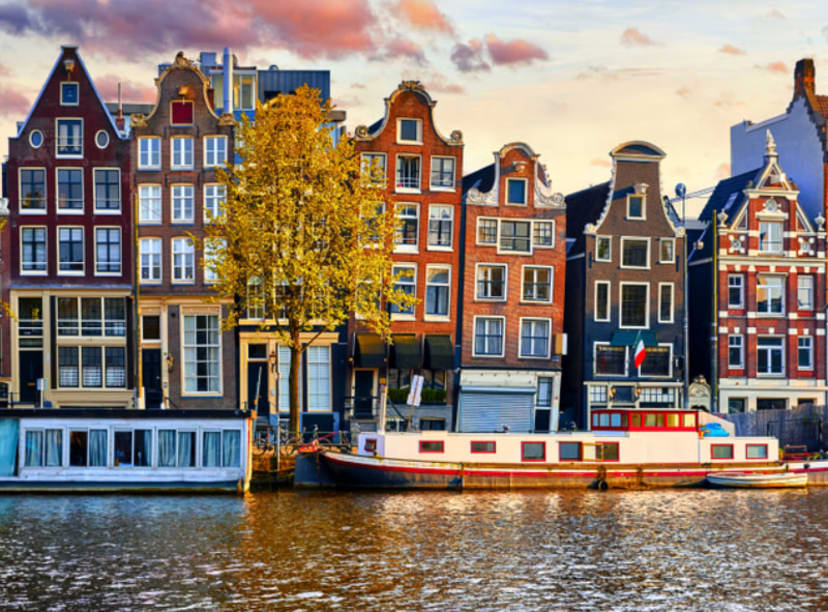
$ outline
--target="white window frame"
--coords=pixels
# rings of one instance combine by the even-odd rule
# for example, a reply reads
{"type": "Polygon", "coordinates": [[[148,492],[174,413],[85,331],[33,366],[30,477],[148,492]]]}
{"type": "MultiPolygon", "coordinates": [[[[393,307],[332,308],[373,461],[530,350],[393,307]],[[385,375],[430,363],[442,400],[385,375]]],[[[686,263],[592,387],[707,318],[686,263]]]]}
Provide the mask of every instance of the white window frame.
{"type": "Polygon", "coordinates": [[[435,191],[453,192],[456,190],[457,158],[453,156],[432,155],[430,158],[429,179],[429,186],[430,190],[435,191]],[[442,185],[437,185],[433,183],[433,171],[435,160],[452,160],[452,178],[450,186],[442,185]]]}
{"type": "Polygon", "coordinates": [[[797,369],[804,371],[812,371],[814,368],[814,344],[813,337],[809,335],[802,335],[797,337],[797,369]],[[800,351],[803,350],[800,344],[802,340],[808,340],[809,347],[807,347],[808,353],[808,364],[804,365],[801,365],[799,357],[800,355],[800,351]]]}
{"type": "Polygon", "coordinates": [[[666,375],[648,374],[641,374],[641,366],[636,368],[636,375],[640,377],[664,379],[668,379],[673,377],[673,343],[658,343],[658,347],[669,347],[668,366],[668,372],[666,375]]]}
{"type": "Polygon", "coordinates": [[[476,245],[481,246],[498,247],[499,243],[499,219],[495,217],[477,217],[475,231],[476,231],[475,240],[476,245]],[[480,233],[481,221],[493,221],[495,225],[495,237],[494,242],[480,242],[480,233]]]}
{"type": "Polygon", "coordinates": [[[227,163],[228,147],[228,139],[226,135],[208,135],[203,137],[203,168],[223,167],[227,163]],[[212,155],[210,151],[210,146],[211,140],[214,145],[212,155]],[[221,151],[217,145],[221,142],[221,151]]]}
{"type": "Polygon", "coordinates": [[[411,144],[422,145],[423,141],[423,120],[418,118],[406,117],[398,117],[396,121],[396,144],[411,144]],[[407,140],[402,138],[401,129],[402,121],[415,121],[417,126],[417,140],[407,140]]]}
{"type": "Polygon", "coordinates": [[[95,276],[120,276],[123,271],[123,255],[124,257],[122,228],[119,226],[96,226],[93,228],[94,232],[94,253],[93,253],[95,276]],[[118,234],[118,243],[119,251],[118,270],[115,272],[100,272],[98,269],[98,230],[117,230],[118,234]]]}
{"type": "Polygon", "coordinates": [[[772,335],[762,335],[757,337],[756,353],[757,357],[757,377],[772,377],[777,378],[785,376],[786,346],[786,340],[784,336],[772,335]],[[770,359],[771,351],[776,350],[776,347],[760,347],[760,338],[773,338],[781,340],[781,346],[777,349],[781,351],[781,357],[780,361],[781,367],[781,372],[763,372],[759,371],[759,361],[758,356],[761,351],[768,351],[768,357],[767,362],[770,367],[772,360],[770,359]]]}
{"type": "Polygon", "coordinates": [[[621,269],[646,270],[650,270],[651,258],[651,242],[649,237],[637,236],[622,236],[620,239],[620,256],[619,265],[621,269]],[[634,242],[646,242],[647,246],[646,257],[646,266],[640,266],[624,265],[624,248],[625,242],[634,242]]]}
{"type": "Polygon", "coordinates": [[[49,242],[48,229],[46,226],[34,225],[24,225],[19,227],[20,269],[20,276],[44,276],[48,275],[49,242]],[[32,265],[43,264],[43,270],[24,270],[23,247],[23,236],[24,230],[43,230],[44,236],[44,261],[36,261],[28,262],[32,265]]]}
{"type": "Polygon", "coordinates": [[[138,151],[137,170],[159,170],[161,167],[161,137],[157,136],[138,136],[138,151]],[[148,163],[145,164],[141,162],[145,153],[148,163]],[[146,151],[142,151],[142,145],[147,142],[147,147],[146,151]],[[153,157],[157,157],[157,162],[153,163],[153,157]]]}
{"type": "Polygon", "coordinates": [[[744,369],[745,365],[744,352],[745,347],[744,344],[744,335],[738,334],[728,335],[728,369],[744,369]],[[737,348],[739,351],[739,363],[732,363],[730,358],[731,354],[730,351],[737,348]],[[738,339],[738,342],[732,342],[738,339]]]}
{"type": "Polygon", "coordinates": [[[170,137],[170,170],[190,170],[194,169],[194,138],[191,136],[178,135],[170,137]],[[183,143],[190,142],[189,163],[186,163],[186,147],[182,147],[180,151],[177,151],[176,143],[183,143]],[[182,159],[177,159],[179,157],[182,159]]]}
{"type": "Polygon", "coordinates": [[[784,223],[781,221],[759,221],[758,252],[764,254],[782,254],[784,251],[784,223]],[[771,232],[769,231],[771,227],[778,228],[779,232],[778,240],[779,248],[770,248],[772,236],[770,236],[771,232]],[[768,240],[763,242],[763,234],[767,236],[768,240]],[[766,231],[762,232],[765,225],[766,231]]]}
{"type": "MultiPolygon", "coordinates": [[[[764,272],[756,274],[756,303],[757,313],[770,317],[777,317],[784,316],[786,312],[786,277],[783,275],[778,275],[764,272]],[[771,287],[767,284],[760,284],[761,279],[772,278],[781,280],[781,300],[780,298],[781,310],[778,312],[773,312],[769,310],[765,311],[759,310],[759,304],[760,304],[758,295],[760,287],[771,287]]],[[[768,309],[772,300],[768,299],[768,309]]]]}
{"type": "MultiPolygon", "coordinates": [[[[219,183],[206,183],[203,187],[203,217],[204,223],[209,223],[213,219],[223,214],[226,201],[226,186],[219,183]],[[208,215],[208,211],[212,214],[212,218],[208,215]],[[208,190],[213,192],[208,194],[208,190]],[[211,203],[216,202],[215,206],[211,203]]],[[[194,203],[194,211],[195,209],[195,201],[194,203]]]]}
{"type": "Polygon", "coordinates": [[[121,172],[120,168],[114,167],[95,167],[93,170],[92,180],[93,196],[94,201],[93,205],[94,213],[98,215],[120,215],[122,211],[122,204],[123,200],[122,187],[121,172]],[[118,186],[118,209],[98,208],[97,185],[96,175],[100,171],[116,171],[118,178],[117,184],[118,186]]]}
{"type": "Polygon", "coordinates": [[[804,274],[797,277],[797,310],[806,311],[814,311],[814,298],[815,276],[808,274],[804,274]],[[807,291],[809,296],[808,304],[804,305],[801,304],[800,295],[802,291],[807,291]],[[810,283],[810,287],[802,287],[802,281],[807,279],[810,283]]]}
{"type": "Polygon", "coordinates": [[[307,347],[306,370],[307,408],[308,412],[330,412],[332,409],[332,365],[330,345],[311,345],[307,347]],[[312,387],[314,382],[323,380],[322,377],[317,377],[313,375],[312,365],[322,366],[317,371],[325,373],[325,380],[327,384],[327,394],[322,393],[312,387]],[[314,408],[312,400],[313,397],[320,398],[325,397],[325,404],[314,408]],[[321,355],[324,353],[326,357],[324,361],[319,359],[315,359],[315,354],[321,355]]]}
{"type": "Polygon", "coordinates": [[[396,220],[403,219],[408,220],[415,219],[417,227],[414,244],[403,244],[397,241],[397,236],[395,233],[394,248],[394,252],[417,253],[419,249],[419,240],[421,227],[420,222],[420,207],[419,203],[413,202],[395,202],[394,207],[396,220]],[[404,207],[414,207],[415,213],[413,217],[409,215],[401,216],[399,211],[404,207]]]}
{"type": "MultiPolygon", "coordinates": [[[[403,283],[409,285],[413,285],[413,291],[412,296],[417,297],[417,279],[418,267],[416,262],[398,262],[394,261],[392,268],[392,273],[395,277],[399,268],[405,268],[413,271],[413,279],[412,283],[403,283]]],[[[417,304],[411,306],[412,312],[410,313],[397,313],[391,312],[390,315],[392,320],[416,320],[416,310],[417,304]]]]}
{"type": "MultiPolygon", "coordinates": [[[[56,240],[57,248],[55,249],[56,261],[57,276],[83,276],[86,272],[85,258],[87,242],[86,244],[85,228],[81,226],[63,225],[65,226],[57,226],[56,231],[56,240]],[[60,236],[61,230],[80,230],[81,234],[81,253],[82,257],[80,270],[61,270],[60,251],[61,241],[60,236]]],[[[76,264],[79,262],[66,262],[70,264],[76,264]]]]}
{"type": "Polygon", "coordinates": [[[660,323],[673,323],[675,318],[674,311],[675,313],[675,284],[671,282],[658,283],[658,310],[657,321],[660,323]],[[664,287],[669,285],[670,291],[670,315],[669,319],[662,319],[662,287],[664,287]]]}
{"type": "Polygon", "coordinates": [[[495,302],[506,302],[508,297],[508,273],[509,267],[507,264],[494,262],[481,262],[475,264],[474,288],[474,297],[475,301],[495,302]],[[480,281],[479,275],[481,272],[481,268],[491,269],[494,268],[499,268],[503,269],[503,297],[488,297],[480,295],[478,282],[480,281]]]}
{"type": "Polygon", "coordinates": [[[424,292],[425,291],[423,298],[423,306],[424,320],[429,321],[450,321],[452,314],[452,266],[449,264],[426,264],[424,292]],[[427,311],[428,289],[430,285],[429,280],[429,271],[435,269],[443,269],[448,271],[448,280],[446,284],[435,285],[438,286],[447,286],[447,311],[445,315],[435,314],[429,314],[427,311]]]}
{"type": "Polygon", "coordinates": [[[611,281],[605,280],[596,280],[594,283],[594,295],[593,320],[596,322],[611,322],[611,281]],[[607,291],[606,317],[602,318],[598,317],[598,285],[607,285],[607,291]]]}
{"type": "Polygon", "coordinates": [[[56,214],[61,215],[83,215],[85,212],[85,188],[86,184],[83,167],[75,166],[60,166],[55,168],[55,206],[56,214]],[[61,170],[70,170],[80,172],[81,179],[80,183],[81,187],[81,208],[60,208],[60,187],[59,174],[61,170]]]}
{"type": "Polygon", "coordinates": [[[622,281],[618,283],[619,287],[618,318],[620,329],[648,329],[650,325],[650,282],[640,282],[622,281]],[[624,287],[628,286],[646,286],[646,292],[645,315],[645,321],[644,325],[624,325],[622,316],[623,306],[623,299],[624,287]]]}
{"type": "Polygon", "coordinates": [[[659,238],[659,263],[670,264],[675,263],[676,258],[675,243],[676,242],[674,238],[659,238]],[[671,253],[672,257],[669,259],[662,259],[663,251],[662,253],[663,247],[668,244],[670,245],[671,253]]]}
{"type": "Polygon", "coordinates": [[[58,159],[82,159],[84,156],[84,119],[81,117],[57,117],[55,120],[55,157],[58,159]],[[80,131],[80,153],[73,154],[61,153],[59,152],[60,144],[60,130],[59,128],[60,122],[65,120],[74,121],[80,121],[81,130],[80,131]]]}
{"type": "Polygon", "coordinates": [[[394,181],[395,193],[412,193],[417,194],[421,193],[423,176],[422,154],[406,153],[397,153],[395,156],[394,181]],[[397,179],[399,166],[399,162],[401,158],[417,158],[419,163],[419,175],[417,178],[417,183],[415,187],[409,187],[398,185],[397,179]]]}
{"type": "Polygon", "coordinates": [[[502,219],[498,219],[498,233],[497,254],[518,255],[533,255],[533,225],[531,220],[520,218],[504,218],[502,219]],[[503,224],[506,223],[523,223],[528,225],[529,229],[527,240],[528,244],[528,250],[524,251],[504,249],[502,246],[503,224]]]}
{"type": "Polygon", "coordinates": [[[138,251],[139,263],[139,282],[142,284],[161,284],[163,276],[163,240],[159,237],[145,237],[141,236],[139,240],[139,247],[138,251]],[[143,279],[143,272],[144,268],[143,255],[145,254],[144,243],[148,243],[157,244],[158,249],[147,253],[150,257],[150,264],[149,269],[151,273],[148,279],[143,279]],[[155,278],[152,272],[157,270],[157,278],[155,278]],[[154,257],[157,257],[157,266],[153,262],[154,257]]]}
{"type": "Polygon", "coordinates": [[[172,224],[193,224],[195,219],[195,189],[193,183],[175,183],[170,186],[170,218],[172,224]],[[181,216],[186,212],[183,203],[187,198],[180,195],[176,198],[176,191],[185,188],[189,188],[191,195],[189,199],[191,200],[191,208],[189,216],[181,216]],[[176,215],[176,201],[181,199],[182,203],[180,208],[179,215],[176,215]]]}
{"type": "Polygon", "coordinates": [[[374,157],[382,159],[383,172],[382,177],[383,181],[387,181],[388,170],[387,157],[387,153],[371,151],[365,151],[360,154],[361,171],[364,173],[367,169],[367,165],[366,162],[374,157]]]}
{"type": "Polygon", "coordinates": [[[642,220],[646,220],[646,209],[647,199],[646,194],[640,193],[632,193],[627,195],[626,200],[626,220],[633,220],[637,221],[642,220]],[[635,217],[631,216],[630,211],[630,203],[632,198],[641,198],[641,213],[642,213],[640,217],[635,217]]]}
{"type": "Polygon", "coordinates": [[[59,104],[62,106],[79,106],[79,100],[80,94],[78,81],[70,81],[61,81],[59,89],[59,97],[60,99],[59,104]],[[63,89],[63,85],[74,85],[76,89],[77,93],[77,102],[64,102],[63,89]]]}
{"type": "Polygon", "coordinates": [[[529,264],[521,265],[521,277],[520,298],[520,302],[531,304],[549,304],[554,301],[555,283],[555,271],[554,266],[549,266],[529,264]],[[525,284],[525,274],[527,269],[536,270],[547,270],[549,273],[549,300],[535,299],[526,299],[524,290],[525,284]]]}
{"type": "Polygon", "coordinates": [[[18,203],[17,212],[21,215],[43,215],[47,214],[48,204],[48,191],[47,170],[45,167],[25,166],[18,167],[18,203]],[[43,181],[42,208],[23,208],[22,205],[23,198],[22,171],[42,171],[43,181]]]}
{"type": "Polygon", "coordinates": [[[520,317],[519,322],[518,349],[518,358],[525,359],[547,360],[551,358],[552,328],[552,318],[536,317],[520,317]],[[544,322],[548,327],[548,333],[547,344],[545,354],[541,356],[535,355],[525,355],[522,350],[523,346],[522,342],[523,336],[523,329],[524,323],[531,323],[533,322],[544,322]]]}
{"type": "Polygon", "coordinates": [[[227,242],[223,239],[217,238],[205,238],[203,244],[202,262],[203,278],[204,285],[213,284],[220,278],[216,275],[207,264],[215,258],[214,252],[219,250],[225,248],[227,242]]]}
{"type": "Polygon", "coordinates": [[[481,358],[503,358],[505,354],[506,334],[506,316],[500,316],[478,315],[473,317],[472,340],[472,357],[481,358]],[[477,353],[476,348],[477,344],[476,339],[476,335],[477,323],[479,319],[492,320],[501,320],[501,350],[499,354],[489,353],[477,353]]]}
{"type": "MultiPolygon", "coordinates": [[[[190,238],[185,236],[171,237],[171,262],[171,284],[195,284],[195,269],[196,265],[195,258],[195,246],[190,238]],[[176,268],[175,257],[178,254],[184,257],[189,253],[191,257],[191,263],[192,277],[187,277],[183,275],[178,279],[176,275],[176,268]],[[189,248],[181,251],[177,251],[176,246],[180,244],[188,245],[189,242],[189,248]]],[[[187,265],[180,266],[182,273],[186,270],[187,265]]]]}
{"type": "Polygon", "coordinates": [[[506,179],[504,202],[506,206],[528,206],[529,202],[529,182],[527,178],[517,177],[511,177],[506,179]],[[511,202],[509,198],[509,184],[512,182],[522,182],[524,185],[524,202],[511,202]]]}
{"type": "MultiPolygon", "coordinates": [[[[453,251],[453,241],[455,230],[455,224],[454,205],[448,204],[433,203],[429,205],[426,247],[426,250],[433,251],[453,251]],[[450,241],[449,245],[444,245],[432,244],[430,240],[431,233],[430,226],[432,219],[432,211],[440,210],[447,209],[450,211],[450,217],[448,220],[451,225],[451,229],[449,233],[450,241]]],[[[447,220],[438,216],[434,220],[438,222],[444,222],[447,220]]]]}
{"type": "Polygon", "coordinates": [[[595,341],[593,344],[593,376],[620,378],[625,378],[629,376],[629,347],[627,346],[622,347],[624,350],[624,374],[610,374],[597,372],[597,346],[610,346],[610,341],[595,341]]]}
{"type": "Polygon", "coordinates": [[[740,273],[728,275],[728,307],[735,309],[742,309],[745,305],[744,297],[745,281],[744,275],[740,273]],[[740,279],[738,284],[740,300],[738,304],[730,302],[730,292],[731,288],[735,288],[737,286],[731,284],[731,279],[736,279],[740,279]]]}
{"type": "Polygon", "coordinates": [[[532,221],[531,233],[532,249],[551,249],[555,247],[556,241],[556,224],[554,219],[537,219],[532,221]],[[551,244],[541,244],[535,241],[535,229],[537,225],[547,224],[551,225],[552,230],[551,233],[551,244]]]}
{"type": "Polygon", "coordinates": [[[216,312],[212,313],[208,312],[188,312],[185,310],[180,317],[180,347],[181,353],[180,382],[181,396],[220,396],[223,394],[222,359],[222,341],[221,318],[220,313],[216,312]],[[197,348],[200,346],[205,346],[216,349],[217,371],[217,383],[218,387],[216,390],[200,391],[188,391],[186,384],[187,356],[187,348],[197,348]],[[215,317],[217,320],[217,346],[209,345],[186,345],[185,318],[202,316],[215,317]]]}
{"type": "Polygon", "coordinates": [[[595,240],[595,245],[594,260],[597,262],[612,262],[612,236],[602,235],[596,235],[595,240]],[[608,250],[608,258],[600,258],[598,254],[599,254],[599,244],[601,240],[607,240],[609,245],[608,250]]]}

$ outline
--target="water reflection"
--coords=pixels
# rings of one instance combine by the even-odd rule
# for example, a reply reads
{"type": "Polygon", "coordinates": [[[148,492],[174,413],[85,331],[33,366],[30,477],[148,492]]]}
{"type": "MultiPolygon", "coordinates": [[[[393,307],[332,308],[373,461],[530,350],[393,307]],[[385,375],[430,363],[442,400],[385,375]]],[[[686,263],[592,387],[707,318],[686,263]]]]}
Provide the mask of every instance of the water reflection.
{"type": "Polygon", "coordinates": [[[701,490],[640,492],[464,492],[356,493],[283,491],[244,497],[0,497],[0,608],[18,608],[267,608],[303,610],[338,609],[628,609],[703,608],[752,609],[783,608],[828,609],[828,595],[824,583],[828,561],[828,490],[751,492],[701,490]]]}

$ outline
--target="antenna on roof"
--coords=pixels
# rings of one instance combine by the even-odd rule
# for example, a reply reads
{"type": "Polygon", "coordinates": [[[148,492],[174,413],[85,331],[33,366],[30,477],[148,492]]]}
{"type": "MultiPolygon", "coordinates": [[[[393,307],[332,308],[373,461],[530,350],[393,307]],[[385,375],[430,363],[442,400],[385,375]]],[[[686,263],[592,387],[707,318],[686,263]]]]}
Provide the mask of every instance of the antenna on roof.
{"type": "Polygon", "coordinates": [[[115,123],[118,130],[123,131],[124,129],[125,123],[123,115],[122,103],[121,92],[121,82],[118,82],[117,85],[117,115],[115,123]]]}

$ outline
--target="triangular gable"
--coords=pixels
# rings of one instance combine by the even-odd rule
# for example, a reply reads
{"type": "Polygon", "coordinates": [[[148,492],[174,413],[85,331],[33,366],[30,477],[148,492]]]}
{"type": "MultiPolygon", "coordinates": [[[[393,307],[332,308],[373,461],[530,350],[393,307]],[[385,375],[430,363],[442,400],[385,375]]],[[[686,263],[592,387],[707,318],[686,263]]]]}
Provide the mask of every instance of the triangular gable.
{"type": "Polygon", "coordinates": [[[813,226],[804,213],[804,212],[797,201],[796,206],[796,214],[797,230],[807,232],[814,232],[815,231],[813,226]]]}

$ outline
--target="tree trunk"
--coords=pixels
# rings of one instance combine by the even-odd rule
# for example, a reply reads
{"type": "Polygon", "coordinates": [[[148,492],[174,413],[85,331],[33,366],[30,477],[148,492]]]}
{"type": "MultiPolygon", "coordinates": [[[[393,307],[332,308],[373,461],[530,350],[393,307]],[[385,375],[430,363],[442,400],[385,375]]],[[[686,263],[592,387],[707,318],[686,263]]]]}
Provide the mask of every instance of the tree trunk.
{"type": "Polygon", "coordinates": [[[290,413],[289,428],[290,434],[298,438],[300,434],[300,413],[301,411],[299,389],[299,377],[301,369],[301,344],[299,338],[299,332],[297,330],[292,333],[291,356],[291,364],[289,378],[289,395],[290,413]]]}

